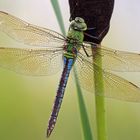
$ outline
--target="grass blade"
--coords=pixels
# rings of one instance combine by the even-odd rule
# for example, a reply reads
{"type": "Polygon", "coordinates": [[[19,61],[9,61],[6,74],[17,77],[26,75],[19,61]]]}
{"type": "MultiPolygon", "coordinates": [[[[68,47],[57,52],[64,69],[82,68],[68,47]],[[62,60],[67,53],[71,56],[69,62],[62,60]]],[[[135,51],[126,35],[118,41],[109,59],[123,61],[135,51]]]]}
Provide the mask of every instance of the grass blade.
{"type": "Polygon", "coordinates": [[[78,75],[77,77],[76,67],[74,67],[74,74],[75,80],[77,91],[78,100],[80,113],[82,125],[83,132],[84,138],[86,140],[93,140],[93,138],[91,130],[89,121],[87,113],[86,108],[83,97],[81,88],[79,84],[78,75]]]}
{"type": "Polygon", "coordinates": [[[64,24],[63,19],[60,8],[58,0],[51,0],[52,5],[56,15],[57,20],[59,24],[61,30],[64,36],[65,35],[66,35],[64,24]]]}

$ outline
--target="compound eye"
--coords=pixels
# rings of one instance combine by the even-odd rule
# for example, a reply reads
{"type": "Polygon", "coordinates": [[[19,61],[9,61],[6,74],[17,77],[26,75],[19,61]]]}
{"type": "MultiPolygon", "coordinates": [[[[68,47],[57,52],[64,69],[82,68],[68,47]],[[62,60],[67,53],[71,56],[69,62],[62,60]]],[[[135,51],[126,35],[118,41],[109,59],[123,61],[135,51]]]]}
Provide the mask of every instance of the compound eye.
{"type": "Polygon", "coordinates": [[[76,17],[75,20],[76,22],[83,23],[84,21],[84,19],[80,17],[76,17]]]}

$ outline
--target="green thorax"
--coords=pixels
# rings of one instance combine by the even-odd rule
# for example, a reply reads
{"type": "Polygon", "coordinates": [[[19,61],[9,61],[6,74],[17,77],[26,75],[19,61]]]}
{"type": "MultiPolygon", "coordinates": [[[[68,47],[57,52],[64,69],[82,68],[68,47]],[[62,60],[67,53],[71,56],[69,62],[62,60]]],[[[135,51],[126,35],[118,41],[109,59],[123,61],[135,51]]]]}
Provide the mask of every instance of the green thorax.
{"type": "Polygon", "coordinates": [[[74,21],[71,22],[69,30],[67,36],[67,40],[66,49],[65,49],[66,51],[64,55],[65,56],[68,58],[75,58],[82,45],[84,37],[84,35],[83,30],[84,32],[87,28],[87,27],[83,19],[78,17],[76,17],[74,21]]]}
{"type": "Polygon", "coordinates": [[[80,43],[82,43],[84,38],[84,35],[82,31],[74,30],[75,29],[70,29],[68,32],[67,38],[68,36],[69,39],[73,39],[71,41],[75,40],[76,41],[80,43]]]}

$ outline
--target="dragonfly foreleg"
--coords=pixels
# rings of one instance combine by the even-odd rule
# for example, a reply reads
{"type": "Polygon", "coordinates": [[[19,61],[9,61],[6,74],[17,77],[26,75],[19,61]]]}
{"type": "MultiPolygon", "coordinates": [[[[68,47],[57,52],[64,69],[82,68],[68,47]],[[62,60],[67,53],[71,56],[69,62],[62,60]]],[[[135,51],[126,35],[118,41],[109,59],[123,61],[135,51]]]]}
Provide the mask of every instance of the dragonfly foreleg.
{"type": "Polygon", "coordinates": [[[87,52],[83,44],[82,47],[87,57],[91,57],[90,56],[87,52]]]}

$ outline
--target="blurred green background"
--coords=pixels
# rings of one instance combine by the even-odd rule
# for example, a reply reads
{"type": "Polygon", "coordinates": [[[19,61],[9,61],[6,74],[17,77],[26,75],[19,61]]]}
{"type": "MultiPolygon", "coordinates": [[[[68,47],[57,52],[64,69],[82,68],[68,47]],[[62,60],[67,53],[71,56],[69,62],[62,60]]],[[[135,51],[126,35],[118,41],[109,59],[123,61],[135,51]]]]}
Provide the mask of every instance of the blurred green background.
{"type": "MultiPolygon", "coordinates": [[[[47,124],[51,111],[57,88],[60,76],[61,75],[61,71],[54,75],[45,77],[29,77],[17,74],[8,70],[0,69],[0,140],[45,140],[47,124]]],[[[140,27],[140,10],[139,8],[140,2],[136,1],[128,0],[117,0],[115,3],[115,7],[113,15],[111,22],[111,27],[110,31],[104,40],[102,44],[115,49],[131,51],[136,52],[140,52],[140,43],[139,39],[140,27]]],[[[108,134],[108,140],[140,140],[140,103],[131,103],[119,101],[111,99],[106,99],[107,124],[108,134]]],[[[59,26],[58,24],[52,7],[50,1],[46,0],[23,0],[13,0],[15,1],[7,0],[0,0],[0,10],[10,13],[30,23],[41,26],[49,28],[54,30],[60,32],[59,26]]],[[[72,78],[70,77],[63,102],[62,106],[56,126],[54,131],[49,139],[52,140],[82,140],[83,137],[80,118],[75,85],[72,78]]],[[[90,121],[91,127],[94,133],[92,134],[96,135],[94,99],[94,95],[84,91],[84,97],[90,121]]],[[[69,21],[68,23],[69,16],[69,12],[68,1],[62,0],[60,2],[61,9],[63,16],[66,30],[68,29],[69,21]]],[[[120,75],[126,78],[140,86],[140,73],[124,73],[120,75]]],[[[0,34],[1,44],[12,44],[12,41],[7,40],[3,34],[0,34]]]]}

